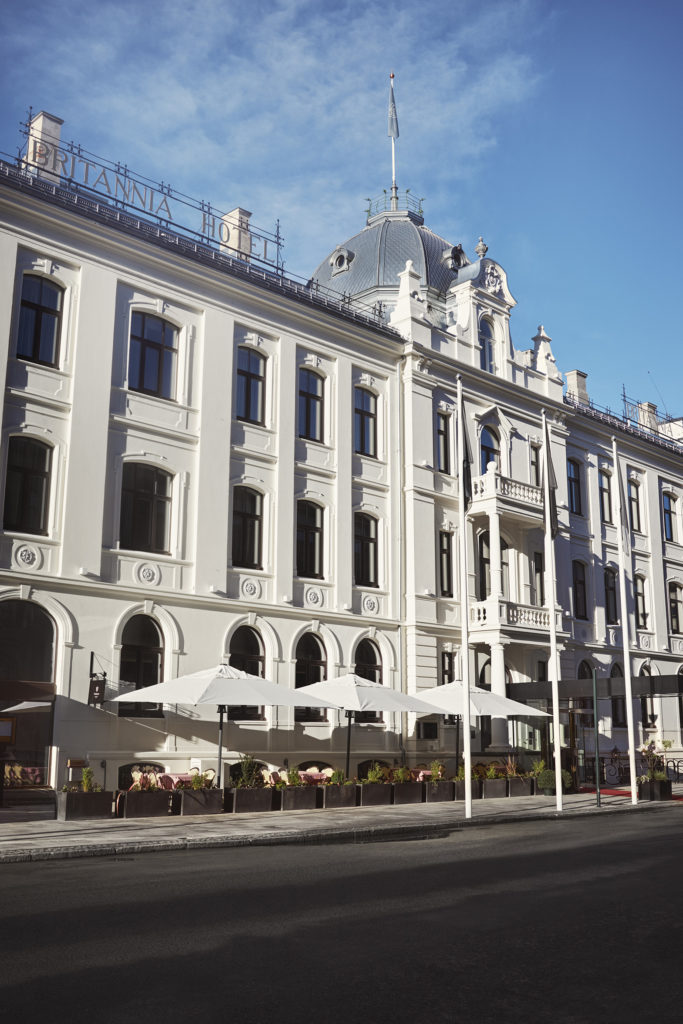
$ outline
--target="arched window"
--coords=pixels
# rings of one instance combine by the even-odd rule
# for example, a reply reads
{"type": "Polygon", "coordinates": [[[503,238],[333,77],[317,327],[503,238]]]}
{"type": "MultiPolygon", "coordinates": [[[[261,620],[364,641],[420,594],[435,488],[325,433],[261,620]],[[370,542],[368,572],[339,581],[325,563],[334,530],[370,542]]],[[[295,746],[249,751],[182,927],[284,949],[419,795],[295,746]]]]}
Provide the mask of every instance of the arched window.
{"type": "MultiPolygon", "coordinates": [[[[6,600],[0,602],[0,701],[3,700],[3,683],[19,684],[35,682],[51,683],[53,679],[55,629],[52,619],[39,605],[30,601],[6,600]]],[[[22,699],[15,686],[9,699],[22,699]]]]}
{"type": "Polygon", "coordinates": [[[50,479],[52,450],[50,446],[27,436],[14,436],[9,438],[3,520],[4,530],[40,535],[46,535],[48,530],[50,479]]]}
{"type": "Polygon", "coordinates": [[[617,601],[617,581],[616,572],[608,567],[604,571],[605,608],[606,624],[615,624],[618,622],[617,601]]]}
{"type": "Polygon", "coordinates": [[[263,425],[265,421],[265,372],[266,358],[249,347],[239,347],[237,355],[237,368],[236,419],[243,421],[263,425]]]}
{"type": "Polygon", "coordinates": [[[679,584],[675,582],[669,582],[668,587],[670,622],[671,634],[680,634],[683,630],[683,587],[679,584]]]}
{"type": "Polygon", "coordinates": [[[323,378],[318,374],[306,368],[301,367],[299,371],[298,415],[299,421],[299,436],[311,441],[322,442],[323,438],[324,420],[323,390],[324,386],[323,378]]]}
{"type": "Polygon", "coordinates": [[[588,620],[588,612],[586,582],[586,568],[583,562],[576,560],[572,562],[572,590],[573,610],[574,618],[584,620],[588,620]]]}
{"type": "Polygon", "coordinates": [[[485,474],[489,463],[494,461],[497,473],[500,471],[500,449],[498,436],[493,429],[486,427],[482,430],[480,441],[481,463],[481,475],[485,474]]]}
{"type": "MultiPolygon", "coordinates": [[[[620,694],[612,694],[611,701],[612,728],[624,728],[627,724],[626,707],[625,696],[620,694]]],[[[623,669],[619,663],[615,662],[611,667],[610,678],[615,679],[623,679],[624,675],[623,669]]]]}
{"type": "Polygon", "coordinates": [[[354,451],[358,454],[373,457],[377,457],[377,398],[373,393],[362,387],[354,387],[354,451]]]}
{"type": "Polygon", "coordinates": [[[17,358],[50,366],[58,365],[63,299],[63,289],[42,277],[27,274],[23,277],[17,348],[17,358]]]}
{"type": "MultiPolygon", "coordinates": [[[[298,688],[321,681],[327,677],[327,663],[324,649],[319,639],[313,633],[306,633],[299,640],[296,647],[295,686],[298,688]]],[[[306,708],[295,708],[295,720],[300,722],[313,721],[325,721],[327,717],[325,708],[306,708]]]]}
{"type": "Polygon", "coordinates": [[[140,312],[133,312],[131,322],[128,376],[128,386],[132,390],[166,399],[174,399],[176,391],[176,368],[178,348],[178,330],[174,325],[154,315],[140,312]]]}
{"type": "MultiPolygon", "coordinates": [[[[250,626],[241,626],[235,631],[230,640],[229,657],[229,664],[234,667],[250,674],[261,678],[265,677],[265,660],[263,644],[259,633],[250,626]]],[[[260,720],[264,718],[263,708],[256,706],[228,706],[228,720],[260,720]]]]}
{"type": "MultiPolygon", "coordinates": [[[[479,535],[479,599],[484,600],[491,594],[491,567],[490,544],[490,535],[487,531],[479,535]]],[[[502,596],[509,599],[509,549],[507,543],[502,537],[500,541],[501,552],[502,596]]]]}
{"type": "MultiPolygon", "coordinates": [[[[364,638],[358,645],[356,649],[354,670],[356,675],[374,682],[383,684],[383,677],[381,657],[375,642],[364,638]]],[[[355,712],[355,721],[359,723],[379,723],[383,721],[381,712],[369,711],[355,712]]]]}
{"type": "Polygon", "coordinates": [[[568,497],[569,511],[574,514],[582,515],[581,467],[579,462],[568,458],[567,463],[568,491],[568,497]]]}
{"type": "Polygon", "coordinates": [[[665,492],[662,497],[662,507],[664,536],[666,541],[675,542],[677,538],[676,533],[676,498],[665,492]]]}
{"type": "Polygon", "coordinates": [[[171,503],[171,474],[147,464],[127,462],[123,466],[121,503],[120,548],[157,553],[168,553],[171,503]]]}
{"type": "Polygon", "coordinates": [[[494,368],[493,353],[493,324],[487,319],[483,317],[480,322],[479,329],[480,361],[480,368],[487,372],[493,372],[494,368]]]}
{"type": "Polygon", "coordinates": [[[377,520],[368,514],[357,512],[354,516],[354,581],[357,586],[378,587],[378,581],[377,520]]]}
{"type": "MultiPolygon", "coordinates": [[[[123,630],[119,678],[121,682],[132,683],[136,690],[163,682],[163,639],[157,623],[148,615],[140,614],[132,617],[126,624],[123,630]]],[[[132,703],[120,702],[118,715],[128,717],[161,717],[163,713],[163,705],[156,703],[132,703]]]]}
{"type": "Polygon", "coordinates": [[[239,486],[234,488],[233,499],[232,566],[254,569],[262,569],[262,513],[263,501],[261,493],[247,487],[239,486]]]}
{"type": "Polygon", "coordinates": [[[298,577],[323,578],[323,509],[313,502],[301,500],[297,504],[297,537],[296,560],[296,573],[298,577]]]}

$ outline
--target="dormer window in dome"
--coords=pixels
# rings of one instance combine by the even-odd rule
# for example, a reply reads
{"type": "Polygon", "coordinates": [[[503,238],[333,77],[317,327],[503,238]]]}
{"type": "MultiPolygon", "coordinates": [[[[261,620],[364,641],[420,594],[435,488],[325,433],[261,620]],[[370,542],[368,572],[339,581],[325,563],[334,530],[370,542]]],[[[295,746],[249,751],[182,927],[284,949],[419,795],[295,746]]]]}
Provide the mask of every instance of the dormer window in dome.
{"type": "Polygon", "coordinates": [[[331,269],[332,278],[345,271],[349,270],[351,263],[355,257],[355,253],[343,246],[339,246],[335,250],[330,258],[329,262],[331,269]]]}

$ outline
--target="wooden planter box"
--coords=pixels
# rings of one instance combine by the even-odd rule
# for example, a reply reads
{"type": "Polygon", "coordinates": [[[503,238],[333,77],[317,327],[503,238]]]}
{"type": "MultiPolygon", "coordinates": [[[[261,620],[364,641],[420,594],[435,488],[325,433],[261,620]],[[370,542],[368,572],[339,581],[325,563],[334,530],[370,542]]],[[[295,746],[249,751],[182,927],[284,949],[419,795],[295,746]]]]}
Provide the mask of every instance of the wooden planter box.
{"type": "Polygon", "coordinates": [[[360,786],[360,806],[382,806],[391,804],[392,792],[392,785],[383,783],[365,783],[360,786]]]}
{"type": "Polygon", "coordinates": [[[323,801],[323,807],[326,809],[334,809],[352,807],[357,806],[359,787],[355,784],[342,785],[334,784],[329,784],[322,787],[323,801]]]}
{"type": "MultiPolygon", "coordinates": [[[[482,799],[482,793],[481,780],[476,779],[471,782],[471,799],[482,799]]],[[[465,780],[456,780],[454,784],[455,786],[455,800],[465,800],[465,780]]]]}
{"type": "Polygon", "coordinates": [[[392,783],[393,797],[393,804],[397,805],[401,805],[421,803],[425,801],[425,785],[421,782],[408,782],[404,783],[392,783]]]}
{"type": "Polygon", "coordinates": [[[316,809],[318,792],[318,787],[311,785],[303,785],[301,786],[287,786],[281,790],[282,802],[282,811],[310,810],[316,809]]]}
{"type": "Polygon", "coordinates": [[[638,783],[638,799],[644,801],[660,801],[672,799],[672,784],[671,780],[649,780],[649,781],[638,783]]]}
{"type": "Polygon", "coordinates": [[[451,780],[439,780],[435,782],[428,782],[425,784],[426,792],[426,802],[452,802],[455,798],[455,783],[451,780]]]}
{"type": "Polygon", "coordinates": [[[252,813],[281,810],[281,792],[273,787],[263,788],[237,788],[226,791],[225,810],[231,810],[235,813],[252,813]],[[229,792],[230,797],[226,796],[229,792]]]}
{"type": "Polygon", "coordinates": [[[111,818],[113,814],[113,807],[114,795],[112,791],[104,791],[100,792],[57,792],[57,820],[63,821],[70,820],[96,818],[111,818]]]}
{"type": "Polygon", "coordinates": [[[163,817],[170,815],[172,810],[172,792],[164,790],[148,791],[126,791],[119,794],[117,813],[123,818],[163,817]]]}
{"type": "Polygon", "coordinates": [[[224,809],[223,789],[201,789],[197,790],[187,789],[175,790],[174,796],[179,797],[179,815],[201,815],[222,813],[224,809]]]}
{"type": "Polygon", "coordinates": [[[528,796],[533,795],[533,779],[512,776],[507,779],[508,793],[508,797],[521,796],[528,796]]]}
{"type": "Polygon", "coordinates": [[[503,778],[496,779],[483,779],[483,798],[502,798],[507,796],[507,780],[503,778]]]}

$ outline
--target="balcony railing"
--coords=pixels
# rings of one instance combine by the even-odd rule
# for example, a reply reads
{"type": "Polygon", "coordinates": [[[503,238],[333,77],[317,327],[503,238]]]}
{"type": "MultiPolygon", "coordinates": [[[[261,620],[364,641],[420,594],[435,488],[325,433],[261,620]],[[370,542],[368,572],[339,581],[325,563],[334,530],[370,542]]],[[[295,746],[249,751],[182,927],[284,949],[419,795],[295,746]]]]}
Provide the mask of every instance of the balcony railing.
{"type": "Polygon", "coordinates": [[[536,512],[541,513],[543,509],[543,492],[541,487],[515,480],[504,476],[496,472],[489,472],[472,480],[472,492],[473,500],[499,497],[526,507],[536,512]]]}
{"type": "MultiPolygon", "coordinates": [[[[540,631],[549,631],[551,610],[546,607],[522,604],[504,599],[489,599],[471,604],[469,609],[470,627],[475,630],[496,628],[508,626],[540,631]]],[[[556,612],[556,625],[561,629],[561,612],[556,612]]]]}

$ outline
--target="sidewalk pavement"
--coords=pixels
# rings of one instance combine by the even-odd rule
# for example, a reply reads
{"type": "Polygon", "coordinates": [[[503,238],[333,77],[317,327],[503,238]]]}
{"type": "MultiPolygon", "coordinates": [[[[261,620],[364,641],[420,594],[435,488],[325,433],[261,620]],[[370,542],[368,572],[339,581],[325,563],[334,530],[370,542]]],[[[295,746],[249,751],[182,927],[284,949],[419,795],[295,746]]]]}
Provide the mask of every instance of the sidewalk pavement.
{"type": "MultiPolygon", "coordinates": [[[[485,827],[541,819],[562,820],[583,816],[654,811],[683,812],[683,801],[632,804],[628,789],[621,795],[603,795],[598,809],[594,792],[564,795],[562,814],[557,814],[555,797],[542,796],[476,800],[472,804],[472,818],[466,821],[464,802],[253,814],[230,814],[167,818],[83,820],[75,821],[37,820],[39,812],[18,808],[0,809],[0,862],[20,862],[137,854],[147,852],[256,845],[347,843],[437,838],[468,827],[485,827]]],[[[683,784],[674,786],[674,795],[683,798],[683,784]]]]}

